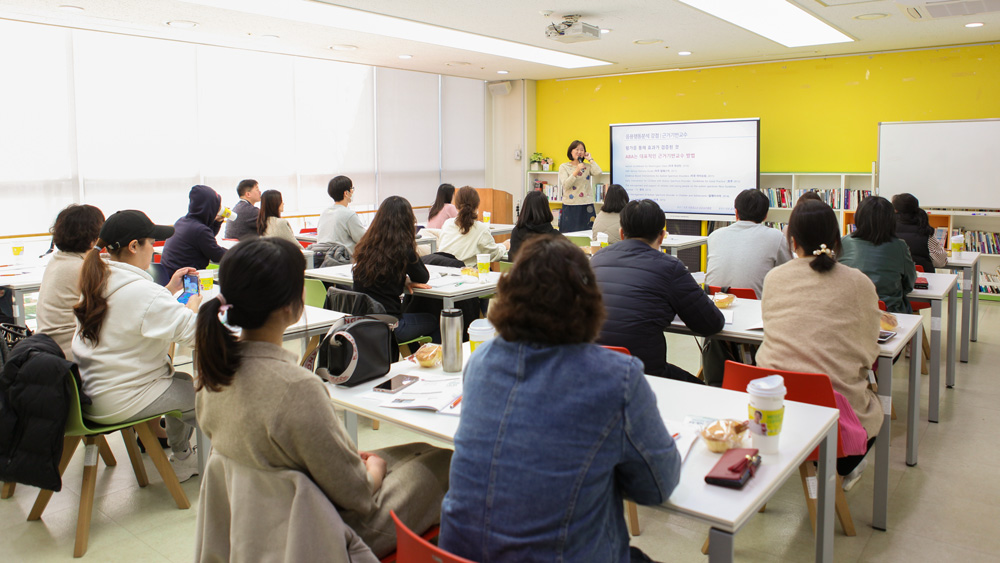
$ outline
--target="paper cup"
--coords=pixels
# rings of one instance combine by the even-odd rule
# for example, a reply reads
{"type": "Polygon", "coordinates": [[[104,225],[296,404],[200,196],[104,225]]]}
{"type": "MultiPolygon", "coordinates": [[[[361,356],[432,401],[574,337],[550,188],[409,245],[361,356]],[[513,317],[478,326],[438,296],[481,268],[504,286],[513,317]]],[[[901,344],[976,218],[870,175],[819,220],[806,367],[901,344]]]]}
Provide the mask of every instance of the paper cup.
{"type": "Polygon", "coordinates": [[[601,248],[606,248],[609,244],[609,237],[607,233],[602,232],[597,234],[597,239],[601,248]]]}
{"type": "Polygon", "coordinates": [[[214,286],[214,270],[199,270],[198,272],[200,287],[202,292],[206,292],[212,290],[214,286]]]}
{"type": "Polygon", "coordinates": [[[495,337],[496,333],[494,328],[490,322],[486,319],[477,319],[471,323],[468,332],[471,351],[475,351],[478,345],[495,337]]]}
{"type": "Polygon", "coordinates": [[[964,235],[958,234],[960,235],[953,235],[951,238],[951,250],[954,252],[960,252],[963,250],[965,239],[964,235]]]}
{"type": "Polygon", "coordinates": [[[783,400],[786,392],[782,376],[778,375],[773,375],[753,380],[747,385],[747,391],[750,396],[748,411],[753,447],[759,449],[761,453],[771,454],[777,453],[784,412],[783,400]]]}
{"type": "Polygon", "coordinates": [[[477,254],[477,265],[480,279],[484,280],[490,269],[490,254],[477,254]]]}
{"type": "Polygon", "coordinates": [[[484,223],[489,224],[490,224],[491,220],[491,212],[485,211],[482,213],[483,221],[484,223]]]}

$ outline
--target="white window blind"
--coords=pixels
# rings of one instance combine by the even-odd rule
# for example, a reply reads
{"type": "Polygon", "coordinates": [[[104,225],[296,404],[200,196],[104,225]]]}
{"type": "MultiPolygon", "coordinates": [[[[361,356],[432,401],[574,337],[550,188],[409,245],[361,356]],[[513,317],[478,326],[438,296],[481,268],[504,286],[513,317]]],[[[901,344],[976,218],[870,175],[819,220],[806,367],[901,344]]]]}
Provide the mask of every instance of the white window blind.
{"type": "Polygon", "coordinates": [[[491,187],[504,188],[504,186],[485,186],[485,85],[484,81],[444,76],[442,80],[441,103],[442,157],[442,167],[441,174],[443,182],[452,184],[457,188],[467,185],[477,188],[491,187]]]}

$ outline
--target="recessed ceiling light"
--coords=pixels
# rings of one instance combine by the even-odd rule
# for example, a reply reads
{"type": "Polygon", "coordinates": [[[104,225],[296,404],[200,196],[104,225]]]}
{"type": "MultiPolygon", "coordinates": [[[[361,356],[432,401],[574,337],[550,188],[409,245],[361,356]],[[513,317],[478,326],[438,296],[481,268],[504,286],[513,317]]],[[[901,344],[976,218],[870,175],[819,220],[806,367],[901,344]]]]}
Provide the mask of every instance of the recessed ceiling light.
{"type": "Polygon", "coordinates": [[[658,44],[664,42],[660,39],[641,39],[633,41],[634,44],[639,45],[649,45],[658,44]]]}
{"type": "Polygon", "coordinates": [[[358,47],[354,45],[344,44],[336,44],[338,45],[333,45],[328,48],[336,51],[353,51],[358,49],[358,47]]]}
{"type": "Polygon", "coordinates": [[[62,5],[58,7],[61,11],[77,13],[83,12],[84,8],[78,6],[68,5],[62,5]]]}
{"type": "Polygon", "coordinates": [[[450,61],[445,63],[446,66],[467,66],[471,64],[471,63],[464,61],[450,61]]]}
{"type": "Polygon", "coordinates": [[[851,38],[832,27],[809,12],[785,0],[757,0],[753,2],[747,2],[743,0],[680,0],[681,2],[699,10],[790,48],[817,45],[852,42],[851,38]]]}
{"type": "Polygon", "coordinates": [[[196,27],[198,24],[192,21],[179,20],[175,20],[166,22],[168,26],[188,29],[196,27]]]}
{"type": "Polygon", "coordinates": [[[509,71],[505,70],[500,70],[496,72],[499,74],[505,75],[509,73],[509,71]]]}
{"type": "Polygon", "coordinates": [[[974,28],[983,27],[985,23],[979,22],[973,22],[971,23],[965,24],[966,29],[967,28],[974,28]]]}
{"type": "Polygon", "coordinates": [[[404,60],[413,58],[411,57],[413,56],[408,54],[398,55],[399,60],[400,59],[404,59],[404,60]]]}
{"type": "Polygon", "coordinates": [[[680,56],[688,56],[692,54],[690,51],[679,51],[678,54],[680,56]]]}
{"type": "Polygon", "coordinates": [[[603,34],[607,34],[614,30],[607,28],[602,28],[600,32],[603,34]]]}
{"type": "Polygon", "coordinates": [[[882,13],[866,13],[868,14],[863,14],[855,16],[854,15],[854,19],[861,20],[874,20],[881,19],[886,17],[890,14],[882,13]]]}
{"type": "Polygon", "coordinates": [[[569,69],[581,68],[612,64],[606,61],[499,39],[335,5],[324,2],[280,2],[273,0],[179,0],[179,3],[232,10],[242,13],[260,15],[277,19],[364,33],[458,49],[569,69]]]}

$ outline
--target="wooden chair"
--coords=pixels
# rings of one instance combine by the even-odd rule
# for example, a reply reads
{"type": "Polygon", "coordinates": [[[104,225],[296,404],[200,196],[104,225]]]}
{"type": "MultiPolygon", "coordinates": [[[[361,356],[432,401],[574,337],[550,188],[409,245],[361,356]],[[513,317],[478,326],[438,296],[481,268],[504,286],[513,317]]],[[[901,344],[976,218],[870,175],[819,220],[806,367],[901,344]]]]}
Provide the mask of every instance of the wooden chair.
{"type": "MultiPolygon", "coordinates": [[[[785,371],[747,365],[726,361],[723,388],[746,393],[747,384],[752,380],[775,374],[783,376],[787,393],[784,399],[837,409],[832,384],[828,375],[822,374],[785,371]]],[[[814,531],[816,526],[816,500],[810,496],[808,481],[815,478],[815,468],[813,462],[818,459],[818,447],[799,468],[812,526],[814,531]]],[[[846,536],[855,536],[856,532],[842,486],[842,477],[837,475],[836,486],[835,511],[846,536]]],[[[845,457],[838,427],[837,458],[845,457]]]]}
{"type": "MultiPolygon", "coordinates": [[[[100,456],[107,466],[115,466],[117,462],[111,449],[104,436],[97,436],[97,445],[100,456]]],[[[0,494],[0,499],[7,499],[12,497],[16,488],[16,482],[4,482],[0,494]]]]}
{"type": "MultiPolygon", "coordinates": [[[[172,411],[155,415],[141,420],[111,425],[98,425],[83,418],[78,389],[73,374],[66,372],[72,383],[71,388],[70,406],[66,426],[62,456],[59,465],[59,473],[63,475],[82,438],[85,445],[85,465],[80,496],[80,502],[74,551],[74,557],[82,557],[87,551],[97,475],[97,455],[100,451],[98,444],[106,433],[121,431],[139,487],[146,487],[148,479],[140,452],[132,432],[137,433],[179,509],[190,509],[190,504],[167,457],[147,423],[162,416],[181,417],[180,411],[172,411]]],[[[42,489],[39,493],[28,517],[28,521],[35,521],[40,519],[54,491],[42,489]]],[[[114,458],[103,457],[107,465],[115,465],[114,458]]]]}
{"type": "MultiPolygon", "coordinates": [[[[395,512],[391,510],[391,515],[395,523],[397,539],[397,546],[394,559],[397,563],[474,563],[469,560],[452,554],[432,544],[427,540],[412,531],[400,521],[395,512]]],[[[384,563],[387,558],[383,558],[384,563]]]]}
{"type": "MultiPolygon", "coordinates": [[[[636,502],[629,500],[625,500],[624,502],[627,518],[627,523],[629,531],[632,536],[636,536],[640,535],[640,528],[636,502]]],[[[609,346],[603,346],[604,348],[627,355],[631,355],[629,350],[623,347],[609,346]]]]}

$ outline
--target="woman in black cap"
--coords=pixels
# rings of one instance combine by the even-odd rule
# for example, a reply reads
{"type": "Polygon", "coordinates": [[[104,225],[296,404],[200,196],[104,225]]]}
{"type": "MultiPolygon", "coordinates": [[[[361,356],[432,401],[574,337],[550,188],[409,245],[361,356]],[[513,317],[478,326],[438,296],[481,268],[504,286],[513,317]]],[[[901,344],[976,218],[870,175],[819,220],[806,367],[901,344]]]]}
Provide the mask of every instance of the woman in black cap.
{"type": "Polygon", "coordinates": [[[183,274],[196,274],[195,268],[181,268],[174,273],[165,287],[158,286],[147,271],[153,255],[153,241],[166,239],[173,234],[173,227],[155,225],[142,211],[128,210],[115,213],[102,226],[96,247],[89,251],[80,272],[81,302],[73,309],[79,326],[72,343],[72,350],[80,369],[84,392],[93,402],[82,407],[87,418],[101,424],[116,424],[145,418],[173,410],[182,411],[182,418],[166,417],[167,438],[173,453],[171,460],[179,480],[184,481],[198,473],[196,456],[191,456],[190,436],[196,423],[194,386],[190,375],[175,372],[167,352],[172,342],[193,346],[200,295],[192,296],[185,306],[172,296],[181,289],[183,274]],[[102,247],[108,251],[109,261],[103,261],[99,254],[102,247]]]}

